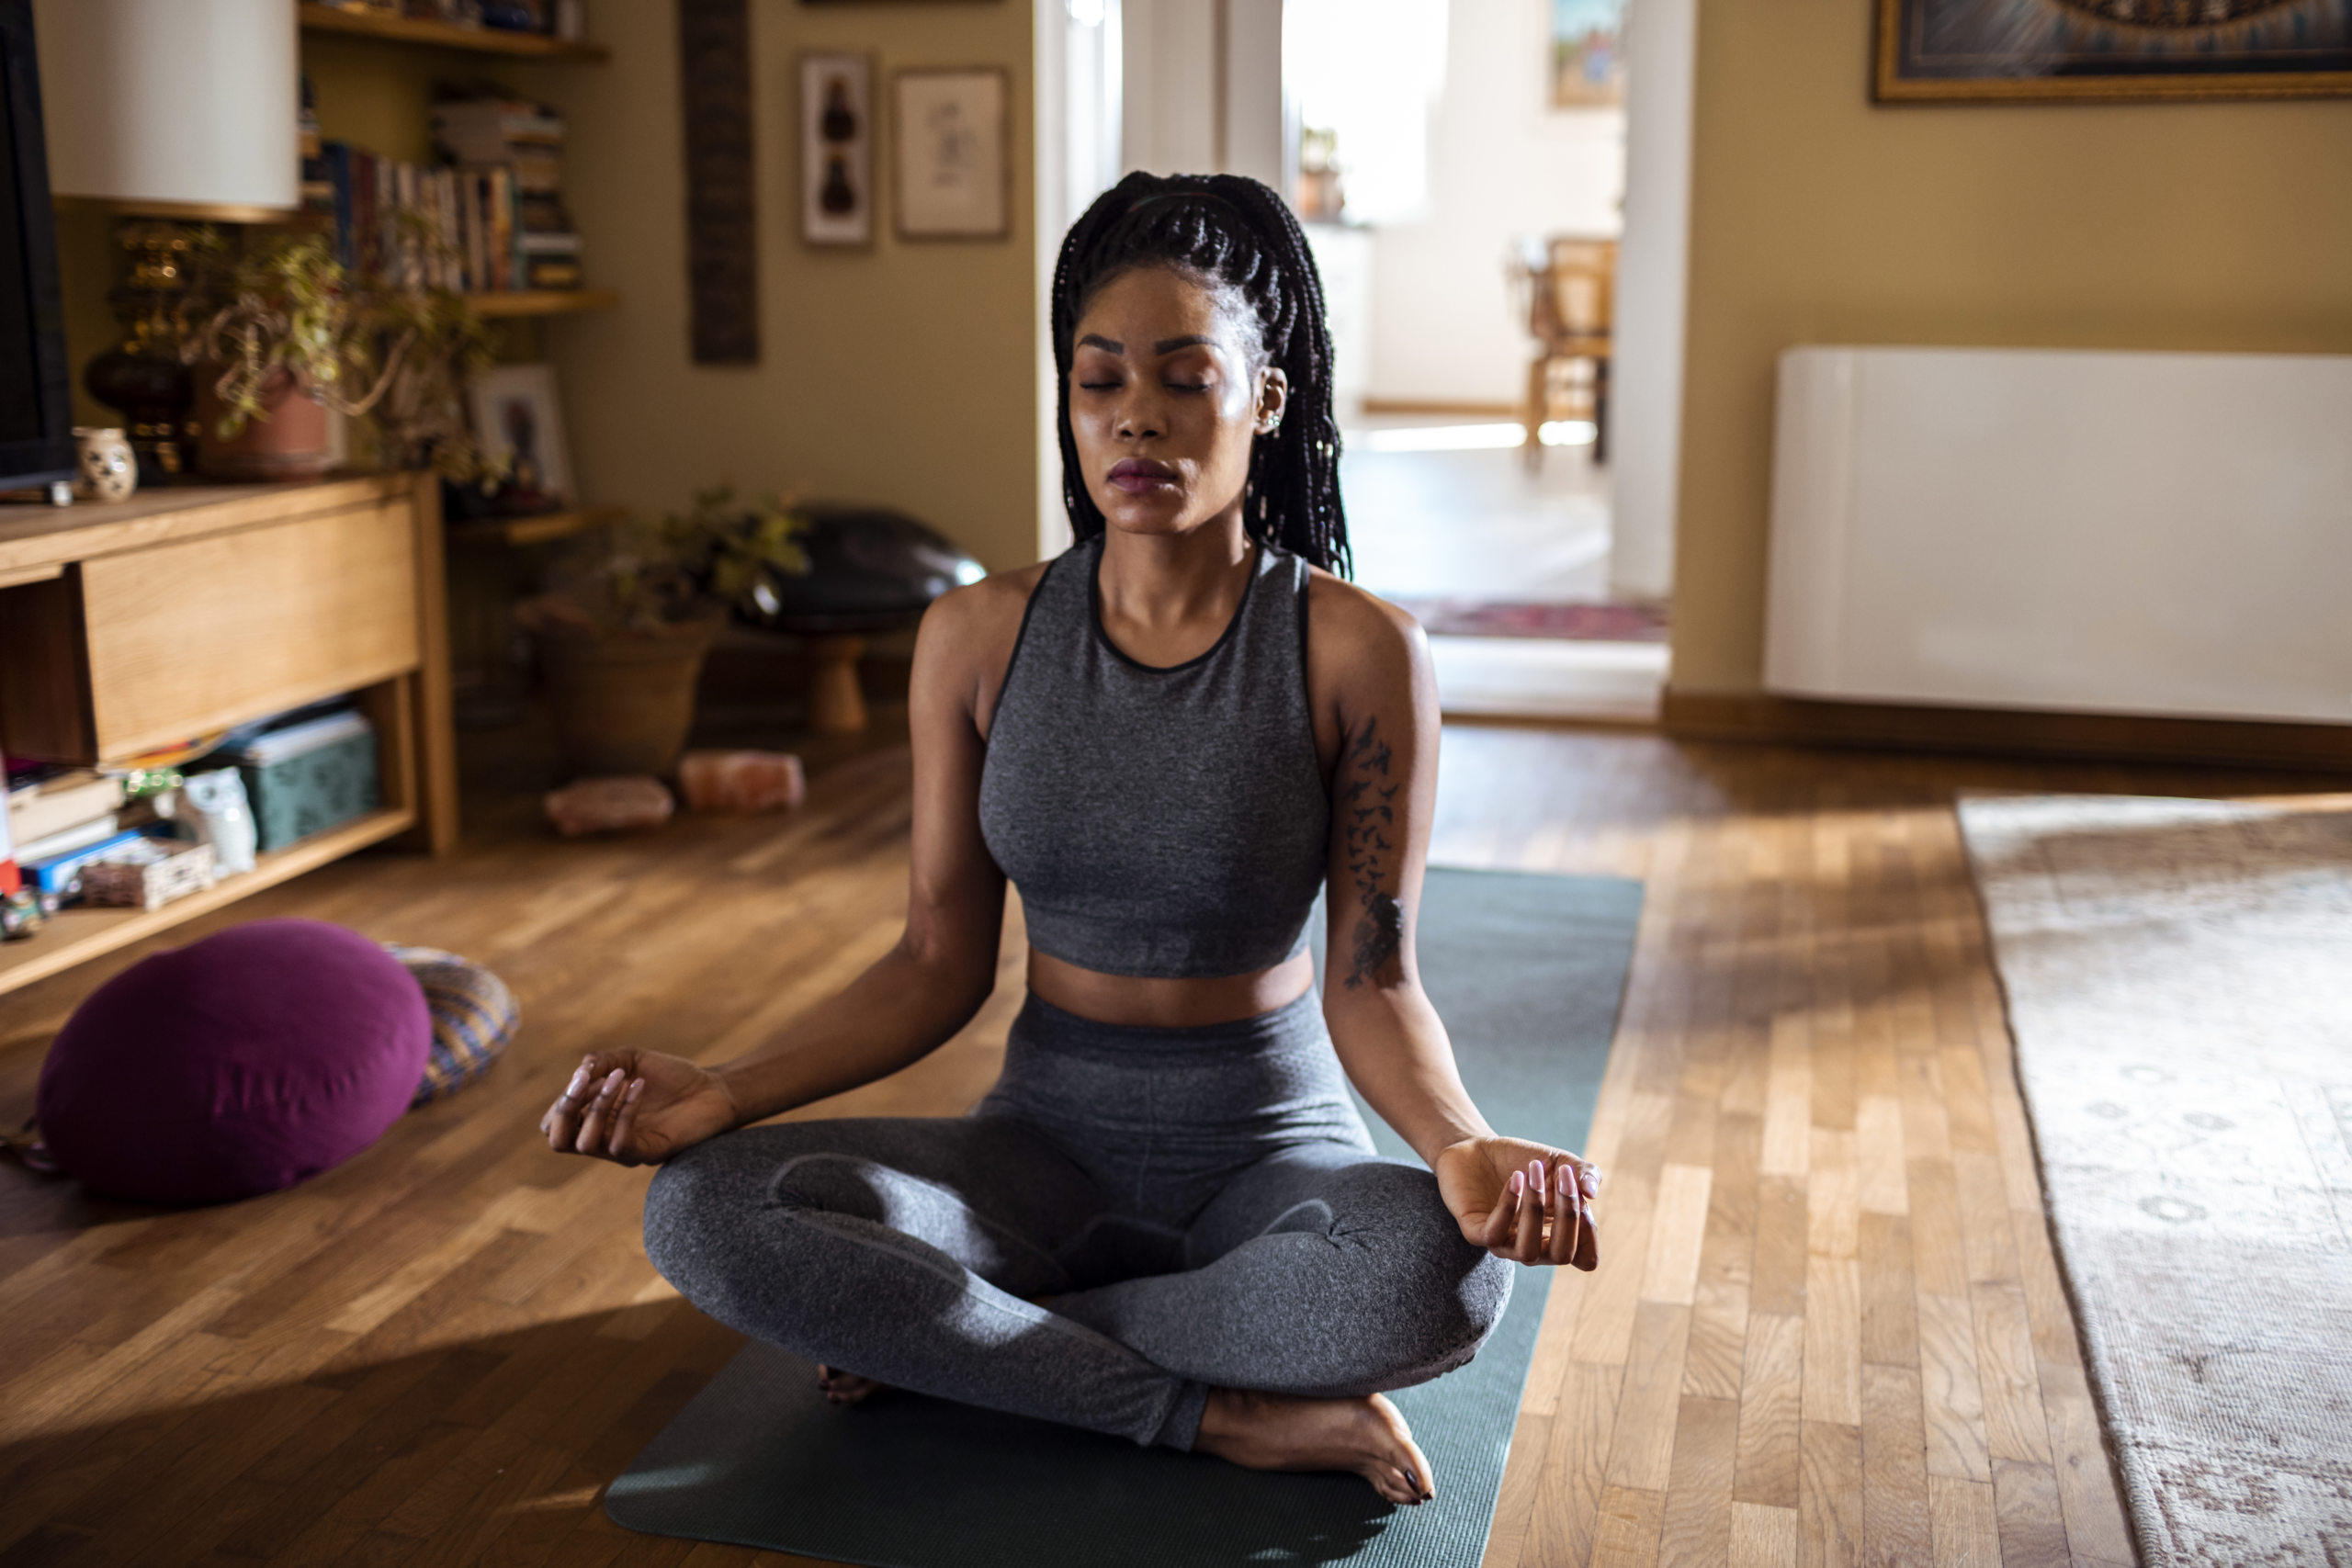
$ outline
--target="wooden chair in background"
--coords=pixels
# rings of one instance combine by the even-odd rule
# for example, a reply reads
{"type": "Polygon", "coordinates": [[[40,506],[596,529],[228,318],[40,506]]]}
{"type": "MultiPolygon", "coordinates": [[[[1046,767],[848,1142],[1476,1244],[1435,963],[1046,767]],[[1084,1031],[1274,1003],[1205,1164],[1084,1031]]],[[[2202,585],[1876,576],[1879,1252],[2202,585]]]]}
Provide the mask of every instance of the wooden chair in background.
{"type": "Polygon", "coordinates": [[[1618,242],[1609,239],[1552,237],[1517,268],[1528,285],[1529,331],[1535,343],[1522,412],[1523,451],[1529,468],[1540,467],[1543,450],[1539,429],[1553,417],[1556,374],[1581,362],[1590,366],[1590,412],[1595,428],[1594,462],[1607,461],[1608,413],[1618,242]]]}

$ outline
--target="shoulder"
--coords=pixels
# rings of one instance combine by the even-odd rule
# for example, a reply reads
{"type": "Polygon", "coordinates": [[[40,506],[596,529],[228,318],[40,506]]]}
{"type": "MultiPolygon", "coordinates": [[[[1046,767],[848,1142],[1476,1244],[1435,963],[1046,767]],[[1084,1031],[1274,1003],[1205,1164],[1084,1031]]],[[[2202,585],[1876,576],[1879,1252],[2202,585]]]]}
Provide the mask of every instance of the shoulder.
{"type": "Polygon", "coordinates": [[[934,601],[924,613],[917,640],[914,678],[916,702],[946,697],[969,716],[991,714],[1032,597],[1052,562],[1048,561],[986,577],[978,582],[954,589],[934,601]]]}
{"type": "Polygon", "coordinates": [[[1310,567],[1307,594],[1309,662],[1320,668],[1360,671],[1389,679],[1408,678],[1429,664],[1427,638],[1417,620],[1406,611],[1322,569],[1310,567]]]}
{"type": "Polygon", "coordinates": [[[953,645],[1016,637],[1032,595],[1052,562],[1043,561],[1011,571],[993,573],[974,583],[951,590],[933,602],[923,615],[922,637],[953,645]]]}

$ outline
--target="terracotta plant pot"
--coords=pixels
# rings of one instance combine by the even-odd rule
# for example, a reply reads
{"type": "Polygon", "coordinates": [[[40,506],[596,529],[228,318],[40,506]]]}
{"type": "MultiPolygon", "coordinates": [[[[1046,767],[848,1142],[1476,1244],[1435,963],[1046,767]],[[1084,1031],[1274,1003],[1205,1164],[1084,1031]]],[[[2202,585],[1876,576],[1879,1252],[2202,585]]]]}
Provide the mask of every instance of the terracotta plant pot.
{"type": "Polygon", "coordinates": [[[324,476],[331,465],[327,411],[323,403],[292,377],[282,372],[267,382],[263,398],[266,418],[248,418],[238,434],[224,441],[217,433],[225,409],[214,387],[225,367],[215,361],[196,366],[193,420],[198,433],[198,468],[209,478],[241,482],[311,479],[324,476]]]}
{"type": "Polygon", "coordinates": [[[722,617],[668,625],[658,632],[600,632],[566,625],[542,626],[536,634],[541,666],[548,685],[561,760],[570,776],[667,775],[683,750],[692,726],[696,684],[702,664],[722,617]]]}

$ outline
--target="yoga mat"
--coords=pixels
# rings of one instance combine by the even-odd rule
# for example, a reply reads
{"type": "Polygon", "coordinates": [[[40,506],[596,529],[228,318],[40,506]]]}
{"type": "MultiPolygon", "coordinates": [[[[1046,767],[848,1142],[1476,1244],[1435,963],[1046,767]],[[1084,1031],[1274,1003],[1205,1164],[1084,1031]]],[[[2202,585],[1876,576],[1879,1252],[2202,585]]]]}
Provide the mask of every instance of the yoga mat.
{"type": "MultiPolygon", "coordinates": [[[[1348,1564],[1369,1568],[1475,1568],[1483,1551],[1552,1270],[1520,1268],[1504,1322],[1468,1367],[1394,1395],[1439,1477],[1435,1502],[1394,1509],[1354,1475],[1273,1473],[895,1391],[848,1411],[829,1406],[816,1392],[814,1367],[768,1345],[750,1343],[607,1489],[605,1509],[617,1523],[639,1531],[767,1549],[873,1568],[1174,1568],[1204,1563],[1348,1564]]],[[[1419,947],[1426,988],[1448,1025],[1469,1090],[1498,1131],[1577,1148],[1587,1135],[1632,956],[1642,888],[1634,881],[1431,868],[1424,894],[1419,947]]],[[[1404,1143],[1366,1110],[1382,1153],[1411,1158],[1404,1143]]]]}

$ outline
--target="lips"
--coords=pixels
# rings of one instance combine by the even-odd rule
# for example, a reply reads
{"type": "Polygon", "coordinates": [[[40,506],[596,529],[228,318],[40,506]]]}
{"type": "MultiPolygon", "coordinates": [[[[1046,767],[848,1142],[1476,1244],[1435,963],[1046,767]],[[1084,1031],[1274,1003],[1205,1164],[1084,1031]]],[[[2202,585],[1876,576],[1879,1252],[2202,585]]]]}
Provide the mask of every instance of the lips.
{"type": "Polygon", "coordinates": [[[1120,461],[1109,473],[1108,483],[1129,494],[1146,494],[1175,490],[1179,475],[1171,466],[1148,459],[1131,458],[1120,461]]]}

